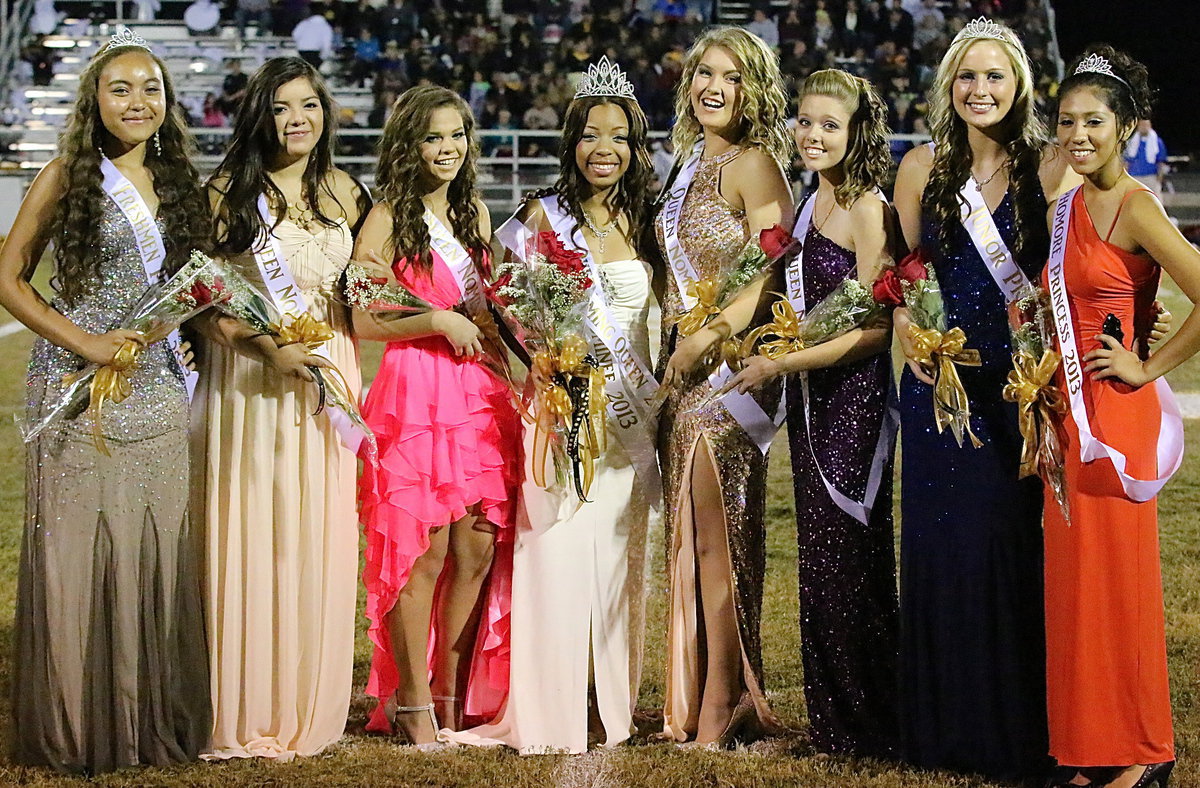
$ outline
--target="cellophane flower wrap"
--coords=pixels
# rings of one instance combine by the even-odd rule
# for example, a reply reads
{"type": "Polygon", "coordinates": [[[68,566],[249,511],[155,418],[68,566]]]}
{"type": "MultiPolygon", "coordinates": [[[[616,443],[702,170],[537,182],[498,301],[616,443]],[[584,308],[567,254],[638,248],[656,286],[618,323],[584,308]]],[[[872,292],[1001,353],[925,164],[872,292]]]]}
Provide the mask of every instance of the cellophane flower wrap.
{"type": "MultiPolygon", "coordinates": [[[[241,274],[231,269],[226,274],[226,284],[230,292],[229,297],[218,305],[219,311],[243,324],[257,334],[271,337],[279,347],[299,342],[312,351],[334,337],[335,333],[329,324],[314,318],[307,312],[300,316],[282,315],[271,300],[241,274]]],[[[319,415],[329,404],[341,410],[362,433],[368,460],[373,462],[377,455],[377,444],[373,433],[362,418],[357,400],[340,370],[335,367],[308,366],[319,392],[318,403],[313,415],[319,415]]]]}
{"type": "Polygon", "coordinates": [[[837,285],[832,292],[804,313],[802,317],[797,315],[790,301],[782,293],[772,307],[772,322],[753,330],[743,342],[742,355],[747,356],[754,352],[756,344],[758,353],[772,359],[778,359],[797,351],[833,340],[883,314],[888,306],[875,300],[871,290],[856,278],[848,278],[837,285]]]}
{"type": "Polygon", "coordinates": [[[110,457],[102,430],[102,413],[105,403],[119,404],[132,394],[132,377],[144,348],[163,340],[190,318],[211,307],[225,303],[232,295],[228,285],[228,270],[199,251],[193,251],[184,266],[167,280],[150,286],[116,328],[138,331],[144,338],[143,345],[129,340],[123,344],[110,363],[103,365],[92,363],[64,378],[64,389],[57,400],[36,423],[28,425],[24,431],[24,441],[29,444],[53,424],[77,417],[86,408],[92,423],[93,442],[100,453],[110,457]]]}
{"type": "Polygon", "coordinates": [[[969,399],[957,371],[957,366],[981,366],[980,352],[966,347],[967,339],[964,331],[958,327],[948,328],[943,298],[934,269],[922,248],[918,247],[895,268],[886,270],[874,286],[877,297],[893,292],[897,283],[913,322],[908,328],[917,361],[933,370],[934,417],[939,433],[949,427],[960,447],[965,434],[976,448],[983,445],[971,429],[969,399]]]}
{"type": "Polygon", "coordinates": [[[519,223],[497,232],[508,250],[488,289],[488,296],[530,359],[530,380],[539,382],[525,389],[526,416],[535,431],[531,463],[535,483],[547,489],[546,458],[553,457],[556,483],[565,483],[569,474],[578,500],[585,502],[595,473],[595,464],[606,448],[606,398],[604,375],[585,338],[583,323],[593,282],[586,271],[583,252],[567,247],[554,231],[527,227],[515,218],[509,221],[519,223]]]}
{"type": "Polygon", "coordinates": [[[1062,430],[1062,420],[1067,410],[1066,398],[1054,383],[1054,377],[1062,358],[1056,351],[1056,331],[1051,304],[1047,291],[1032,283],[1018,290],[1017,298],[1008,305],[1008,317],[1012,346],[1013,370],[1009,372],[1002,395],[1005,400],[1017,404],[1020,430],[1023,441],[1019,479],[1038,474],[1052,491],[1065,519],[1069,522],[1068,498],[1066,494],[1062,430]]]}

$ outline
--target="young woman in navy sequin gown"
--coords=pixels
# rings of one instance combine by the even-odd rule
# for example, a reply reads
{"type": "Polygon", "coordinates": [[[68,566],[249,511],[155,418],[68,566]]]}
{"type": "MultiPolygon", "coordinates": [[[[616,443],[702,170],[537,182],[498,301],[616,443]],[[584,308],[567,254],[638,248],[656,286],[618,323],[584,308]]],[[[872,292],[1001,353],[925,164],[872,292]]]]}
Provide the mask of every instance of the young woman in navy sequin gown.
{"type": "Polygon", "coordinates": [[[1001,391],[1012,362],[1004,296],[960,220],[961,190],[978,190],[1001,236],[1027,277],[1034,281],[1049,252],[1045,223],[1046,199],[1060,192],[1066,169],[1064,158],[1048,147],[1044,129],[1034,113],[1029,62],[1011,29],[980,20],[963,29],[943,59],[930,93],[933,145],[916,148],[905,156],[896,179],[895,201],[907,247],[921,246],[933,265],[943,293],[948,325],[964,329],[968,347],[979,350],[983,365],[959,369],[971,406],[971,427],[984,445],[959,447],[948,431],[940,434],[934,423],[929,371],[913,360],[907,310],[897,309],[894,326],[909,362],[900,383],[902,488],[900,689],[902,742],[905,757],[915,764],[1011,777],[1040,773],[1047,761],[1042,578],[1041,487],[1037,478],[1017,479],[1021,442],[1015,406],[1001,401],[1001,391]]]}
{"type": "MultiPolygon", "coordinates": [[[[743,391],[787,374],[788,426],[794,481],[798,533],[803,674],[811,740],[818,751],[879,756],[894,755],[897,740],[896,675],[898,620],[891,498],[893,427],[884,436],[891,383],[890,322],[883,320],[824,343],[773,360],[760,354],[749,359],[736,380],[743,391]]],[[[852,276],[869,287],[891,258],[894,224],[891,208],[875,189],[890,166],[885,105],[868,82],[841,70],[816,71],[804,82],[794,135],[805,167],[819,174],[819,188],[812,198],[811,223],[797,223],[804,250],[791,264],[802,269],[804,308],[811,309],[852,276]]]]}

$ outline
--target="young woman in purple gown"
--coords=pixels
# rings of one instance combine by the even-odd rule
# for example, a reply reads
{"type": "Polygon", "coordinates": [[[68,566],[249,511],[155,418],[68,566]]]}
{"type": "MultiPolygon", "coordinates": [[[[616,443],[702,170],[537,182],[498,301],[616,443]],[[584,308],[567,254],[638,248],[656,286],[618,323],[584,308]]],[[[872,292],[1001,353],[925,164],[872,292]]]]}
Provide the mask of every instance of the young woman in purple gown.
{"type": "MultiPolygon", "coordinates": [[[[890,321],[886,319],[855,329],[835,339],[773,359],[761,354],[748,359],[736,381],[743,391],[787,375],[788,429],[793,470],[798,532],[803,673],[811,739],[818,751],[888,757],[895,752],[897,731],[895,679],[898,621],[891,505],[891,458],[895,429],[888,412],[891,375],[889,357],[890,321]]],[[[891,258],[892,210],[877,188],[890,166],[885,106],[868,81],[832,68],[814,73],[804,83],[794,134],[805,167],[819,175],[819,189],[801,206],[794,233],[804,246],[787,271],[788,296],[797,312],[812,308],[853,277],[868,288],[891,258]]]]}

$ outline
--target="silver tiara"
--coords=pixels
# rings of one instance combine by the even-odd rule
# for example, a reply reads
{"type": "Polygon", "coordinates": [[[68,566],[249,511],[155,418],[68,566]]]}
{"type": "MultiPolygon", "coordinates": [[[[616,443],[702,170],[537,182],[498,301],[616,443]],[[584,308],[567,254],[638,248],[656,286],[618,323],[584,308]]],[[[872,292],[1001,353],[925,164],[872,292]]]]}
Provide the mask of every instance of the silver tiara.
{"type": "Polygon", "coordinates": [[[611,96],[635,99],[634,90],[621,68],[608,60],[607,56],[602,56],[598,63],[589,65],[585,75],[581,81],[574,97],[575,99],[592,96],[611,96]]]}
{"type": "Polygon", "coordinates": [[[118,32],[113,34],[110,38],[107,48],[111,48],[129,46],[139,47],[148,51],[152,51],[148,42],[142,37],[134,33],[129,28],[123,28],[118,32]]]}
{"type": "Polygon", "coordinates": [[[1105,75],[1114,79],[1128,86],[1128,82],[1113,71],[1110,62],[1105,58],[1095,53],[1092,53],[1082,60],[1074,70],[1073,75],[1077,75],[1085,73],[1096,73],[1105,75]]]}
{"type": "Polygon", "coordinates": [[[1004,41],[1005,37],[1003,28],[993,21],[982,16],[967,23],[954,38],[952,43],[956,43],[961,40],[972,39],[990,39],[1004,41]]]}

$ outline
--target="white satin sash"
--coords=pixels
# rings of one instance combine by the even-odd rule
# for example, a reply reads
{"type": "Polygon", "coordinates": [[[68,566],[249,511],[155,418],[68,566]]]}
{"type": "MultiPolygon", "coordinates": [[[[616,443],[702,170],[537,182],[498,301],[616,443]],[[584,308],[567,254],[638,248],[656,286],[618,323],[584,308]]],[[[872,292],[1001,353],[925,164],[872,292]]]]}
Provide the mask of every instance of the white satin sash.
{"type": "MultiPolygon", "coordinates": [[[[813,444],[810,411],[809,374],[805,371],[796,374],[800,382],[807,444],[815,467],[829,496],[840,509],[864,524],[868,523],[882,481],[888,458],[891,454],[899,422],[899,412],[888,385],[888,398],[862,499],[857,501],[838,490],[825,474],[813,444]]],[[[792,235],[802,243],[801,250],[786,271],[787,296],[798,318],[803,318],[806,308],[803,274],[807,237],[816,200],[815,191],[801,206],[792,235]]]]}
{"type": "Polygon", "coordinates": [[[1127,461],[1123,454],[1094,436],[1087,413],[1083,393],[1083,362],[1074,331],[1064,271],[1065,254],[1074,198],[1080,186],[1059,197],[1055,207],[1049,259],[1047,270],[1050,294],[1062,357],[1062,370],[1066,378],[1071,410],[1080,438],[1080,457],[1083,462],[1104,459],[1112,463],[1126,496],[1132,501],[1143,502],[1154,497],[1180,466],[1183,457],[1184,439],[1182,415],[1174,395],[1165,378],[1161,377],[1154,382],[1161,409],[1159,433],[1156,452],[1159,476],[1152,479],[1138,479],[1125,472],[1127,461]]]}
{"type": "MultiPolygon", "coordinates": [[[[703,144],[698,142],[689,159],[680,172],[657,219],[663,230],[664,250],[682,302],[686,310],[694,306],[696,299],[687,294],[688,286],[701,279],[684,251],[678,234],[680,217],[686,196],[701,159],[703,144]]],[[[786,405],[782,397],[776,414],[773,419],[752,396],[732,390],[719,398],[726,409],[765,455],[786,413],[786,405]]],[[[715,392],[721,390],[737,374],[723,361],[707,380],[715,392]]]]}
{"type": "MultiPolygon", "coordinates": [[[[164,278],[162,268],[166,255],[165,244],[154,217],[141,195],[134,186],[106,156],[101,157],[101,170],[103,177],[103,189],[116,204],[132,227],[138,252],[150,286],[156,285],[164,278]]],[[[181,339],[178,330],[174,330],[167,336],[166,341],[178,368],[182,375],[188,398],[192,400],[199,375],[183,363],[180,347],[181,339]]]]}
{"type": "MultiPolygon", "coordinates": [[[[266,196],[260,194],[257,205],[260,217],[267,229],[267,242],[252,252],[269,298],[281,315],[295,318],[307,313],[309,308],[302,291],[289,267],[280,242],[270,229],[274,224],[266,196]]],[[[325,411],[344,445],[352,452],[357,452],[366,435],[343,410],[328,404],[325,411]]],[[[323,344],[311,353],[333,363],[323,344]]]]}
{"type": "Polygon", "coordinates": [[[661,481],[657,457],[654,412],[651,403],[659,387],[650,368],[633,349],[633,345],[606,302],[599,265],[594,259],[576,221],[561,204],[557,197],[547,197],[539,201],[554,231],[563,239],[570,238],[577,250],[584,255],[584,262],[593,284],[589,294],[589,307],[584,319],[592,350],[606,377],[605,391],[608,397],[607,422],[635,467],[635,472],[650,493],[649,497],[656,510],[661,496],[661,481]]]}

